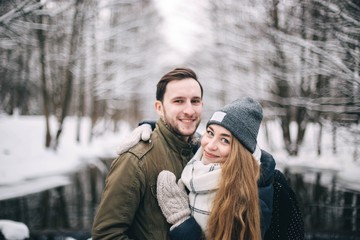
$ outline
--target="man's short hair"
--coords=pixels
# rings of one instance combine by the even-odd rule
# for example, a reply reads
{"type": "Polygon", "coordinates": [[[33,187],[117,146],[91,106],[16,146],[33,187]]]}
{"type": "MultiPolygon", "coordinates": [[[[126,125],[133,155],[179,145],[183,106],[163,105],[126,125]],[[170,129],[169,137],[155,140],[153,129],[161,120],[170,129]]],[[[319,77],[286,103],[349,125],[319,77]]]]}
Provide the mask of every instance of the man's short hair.
{"type": "Polygon", "coordinates": [[[164,75],[157,84],[156,99],[162,102],[165,94],[167,84],[172,81],[176,80],[189,79],[189,78],[193,79],[197,81],[200,87],[201,91],[201,97],[203,97],[203,88],[200,82],[198,81],[196,73],[191,69],[187,68],[176,68],[164,75]]]}

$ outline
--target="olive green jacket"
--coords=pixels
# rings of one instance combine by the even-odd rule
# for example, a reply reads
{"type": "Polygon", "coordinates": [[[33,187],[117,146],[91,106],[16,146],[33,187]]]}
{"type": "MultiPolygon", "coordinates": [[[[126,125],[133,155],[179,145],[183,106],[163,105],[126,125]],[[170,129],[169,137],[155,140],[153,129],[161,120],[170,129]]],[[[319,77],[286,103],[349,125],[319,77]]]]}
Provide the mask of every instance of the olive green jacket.
{"type": "Polygon", "coordinates": [[[157,175],[163,170],[168,170],[174,173],[179,180],[182,170],[193,155],[196,141],[192,141],[192,144],[186,143],[179,138],[166,127],[163,121],[159,120],[149,142],[140,142],[127,152],[124,153],[114,160],[107,178],[99,207],[93,223],[92,236],[92,240],[101,239],[124,239],[155,240],[170,239],[169,234],[170,225],[166,221],[157,202],[156,191],[157,175]]]}

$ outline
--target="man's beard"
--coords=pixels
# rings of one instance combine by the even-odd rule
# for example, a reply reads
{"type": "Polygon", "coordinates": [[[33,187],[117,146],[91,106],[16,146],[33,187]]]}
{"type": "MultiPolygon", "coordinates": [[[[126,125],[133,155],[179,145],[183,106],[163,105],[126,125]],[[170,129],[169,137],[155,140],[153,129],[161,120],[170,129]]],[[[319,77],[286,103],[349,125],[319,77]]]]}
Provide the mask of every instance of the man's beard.
{"type": "Polygon", "coordinates": [[[177,136],[181,138],[187,137],[191,137],[195,133],[198,126],[200,122],[200,120],[196,125],[194,131],[190,134],[184,135],[183,132],[182,134],[178,128],[174,127],[170,124],[169,125],[169,121],[167,121],[166,112],[164,112],[164,118],[162,118],[163,121],[166,127],[177,136]]]}

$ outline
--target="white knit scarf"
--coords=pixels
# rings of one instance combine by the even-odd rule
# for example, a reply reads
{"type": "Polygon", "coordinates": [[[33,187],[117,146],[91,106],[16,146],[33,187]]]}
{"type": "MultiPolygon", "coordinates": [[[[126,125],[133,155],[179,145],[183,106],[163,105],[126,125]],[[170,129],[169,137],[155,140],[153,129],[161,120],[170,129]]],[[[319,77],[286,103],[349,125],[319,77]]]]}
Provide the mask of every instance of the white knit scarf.
{"type": "Polygon", "coordinates": [[[202,148],[199,148],[197,152],[192,159],[183,170],[181,178],[183,182],[190,192],[189,195],[189,202],[191,210],[193,216],[204,232],[206,231],[206,227],[212,204],[214,198],[217,190],[221,175],[221,171],[220,164],[216,163],[211,163],[206,165],[205,166],[201,160],[202,156],[202,148]]]}

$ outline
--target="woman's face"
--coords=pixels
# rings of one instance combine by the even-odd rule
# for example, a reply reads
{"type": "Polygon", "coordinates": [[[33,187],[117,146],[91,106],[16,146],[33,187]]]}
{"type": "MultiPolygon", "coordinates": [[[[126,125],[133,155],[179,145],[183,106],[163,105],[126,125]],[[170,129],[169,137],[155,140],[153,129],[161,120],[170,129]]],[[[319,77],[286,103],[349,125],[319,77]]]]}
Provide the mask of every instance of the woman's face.
{"type": "Polygon", "coordinates": [[[221,126],[214,124],[212,124],[207,127],[206,131],[201,140],[201,144],[203,151],[203,164],[216,163],[221,163],[225,161],[230,152],[231,148],[232,134],[228,130],[221,126]]]}

